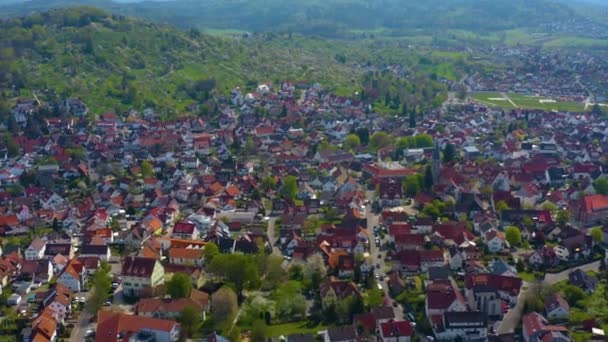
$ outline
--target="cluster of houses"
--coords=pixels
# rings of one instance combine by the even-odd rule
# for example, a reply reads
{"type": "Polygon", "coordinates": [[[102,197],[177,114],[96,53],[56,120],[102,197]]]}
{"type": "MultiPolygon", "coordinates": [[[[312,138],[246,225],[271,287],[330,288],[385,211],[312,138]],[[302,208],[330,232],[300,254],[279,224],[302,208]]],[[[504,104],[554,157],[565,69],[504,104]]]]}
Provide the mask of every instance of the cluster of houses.
{"type": "Polygon", "coordinates": [[[608,73],[608,69],[603,52],[579,51],[571,53],[560,50],[547,50],[528,47],[499,46],[483,49],[479,52],[498,57],[493,58],[495,63],[509,65],[502,70],[496,70],[490,73],[477,73],[468,77],[465,83],[474,91],[486,91],[509,92],[544,96],[551,99],[572,102],[584,102],[590,92],[595,95],[597,102],[606,102],[606,86],[605,77],[608,73]]]}
{"type": "MultiPolygon", "coordinates": [[[[178,272],[189,274],[196,290],[205,283],[204,247],[213,241],[223,253],[270,253],[276,245],[292,265],[320,255],[330,273],[319,287],[322,308],[352,296],[362,299],[365,289],[353,281],[356,272],[386,282],[387,298],[404,292],[408,278],[426,273],[424,315],[437,339],[487,339],[492,333],[488,325],[499,320],[516,304],[523,284],[513,265],[502,259],[512,251],[504,231],[507,226],[518,226],[525,240],[532,242],[527,264],[539,269],[575,263],[592,257],[596,243],[586,228],[603,225],[608,217],[608,197],[597,192],[592,184],[604,174],[605,152],[608,148],[608,125],[590,113],[573,114],[515,110],[506,114],[473,104],[461,106],[457,122],[429,113],[414,128],[403,118],[393,118],[374,113],[366,103],[327,93],[318,85],[287,82],[261,85],[250,94],[234,88],[229,97],[215,99],[214,119],[187,117],[161,122],[152,111],[102,114],[89,123],[85,104],[75,98],[63,102],[68,114],[44,120],[50,134],[33,139],[18,133],[13,138],[20,151],[17,157],[0,160],[0,236],[9,239],[27,236],[52,226],[53,233],[33,237],[27,245],[5,246],[0,266],[3,287],[13,285],[17,296],[25,296],[40,283],[54,283],[47,291],[34,293],[41,307],[24,336],[33,341],[55,341],[57,324],[63,324],[75,295],[87,288],[87,281],[104,261],[120,265],[116,276],[125,297],[139,298],[131,315],[100,311],[97,320],[97,341],[152,337],[159,341],[175,341],[180,333],[177,315],[189,304],[205,315],[210,309],[209,293],[193,290],[188,298],[172,299],[159,298],[167,278],[178,272]],[[426,134],[434,140],[434,147],[402,149],[390,144],[372,152],[365,145],[341,148],[345,136],[363,129],[362,142],[380,130],[396,137],[426,134]],[[402,183],[422,172],[419,163],[429,163],[434,184],[408,197],[402,183]],[[380,209],[379,223],[386,231],[381,258],[371,254],[375,238],[367,219],[376,216],[372,208],[380,209]],[[416,214],[437,201],[447,204],[442,221],[416,214]],[[288,175],[297,177],[296,197],[287,198],[279,191],[288,175]],[[548,202],[571,213],[569,222],[561,222],[541,204],[548,202]],[[444,161],[440,153],[449,145],[456,146],[457,160],[444,161]],[[310,230],[310,218],[328,216],[332,211],[334,218],[310,230]],[[378,259],[391,260],[389,273],[378,275],[378,259]],[[268,214],[278,219],[274,235],[266,229],[268,214]],[[115,255],[117,249],[130,251],[127,256],[115,255]]],[[[354,341],[363,334],[362,329],[384,341],[407,341],[416,334],[414,318],[403,318],[389,300],[386,305],[355,317],[352,324],[326,330],[325,341],[354,341]]],[[[529,336],[564,333],[539,316],[527,316],[529,336]]],[[[18,123],[25,122],[41,104],[23,99],[12,112],[18,123]]],[[[559,313],[554,309],[546,311],[550,318],[559,313]]],[[[556,308],[564,307],[555,299],[556,308]]]]}

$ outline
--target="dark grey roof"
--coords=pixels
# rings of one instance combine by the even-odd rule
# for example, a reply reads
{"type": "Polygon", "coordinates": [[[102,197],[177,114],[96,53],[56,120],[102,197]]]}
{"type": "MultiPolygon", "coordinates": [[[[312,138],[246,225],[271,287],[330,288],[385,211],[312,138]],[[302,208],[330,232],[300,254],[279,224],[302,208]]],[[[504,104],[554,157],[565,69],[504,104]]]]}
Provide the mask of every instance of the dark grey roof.
{"type": "Polygon", "coordinates": [[[446,328],[461,328],[486,327],[486,314],[482,312],[478,311],[476,312],[448,312],[444,313],[444,320],[446,328]]]}

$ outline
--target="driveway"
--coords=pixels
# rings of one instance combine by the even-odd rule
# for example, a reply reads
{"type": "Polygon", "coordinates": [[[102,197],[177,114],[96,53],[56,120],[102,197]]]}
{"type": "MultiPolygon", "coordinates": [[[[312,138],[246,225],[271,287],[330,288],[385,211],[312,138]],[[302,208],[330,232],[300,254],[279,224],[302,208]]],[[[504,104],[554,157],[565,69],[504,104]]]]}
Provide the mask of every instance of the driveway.
{"type": "Polygon", "coordinates": [[[580,268],[584,272],[592,271],[599,272],[599,268],[602,262],[598,260],[587,264],[570,268],[559,273],[555,273],[553,274],[549,273],[545,274],[544,281],[546,283],[551,284],[551,285],[568,279],[568,275],[573,271],[580,268]]]}

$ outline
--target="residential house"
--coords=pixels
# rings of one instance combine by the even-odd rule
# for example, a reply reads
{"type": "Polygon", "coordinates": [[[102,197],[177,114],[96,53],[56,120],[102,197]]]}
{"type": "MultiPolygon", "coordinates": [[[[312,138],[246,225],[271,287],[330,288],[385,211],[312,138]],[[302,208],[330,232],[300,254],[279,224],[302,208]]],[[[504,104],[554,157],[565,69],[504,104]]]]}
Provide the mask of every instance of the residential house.
{"type": "Polygon", "coordinates": [[[136,315],[161,319],[171,319],[175,320],[179,319],[182,311],[189,306],[195,308],[197,312],[204,313],[209,309],[208,304],[210,302],[201,303],[189,298],[168,299],[152,298],[145,298],[147,299],[142,299],[136,304],[135,309],[136,315]]]}
{"type": "Polygon", "coordinates": [[[575,210],[575,217],[582,225],[587,226],[601,224],[604,220],[608,218],[608,196],[597,194],[593,195],[589,195],[584,197],[580,200],[576,209],[575,210]]]}
{"type": "Polygon", "coordinates": [[[325,309],[336,303],[349,297],[356,297],[360,299],[362,298],[362,294],[356,284],[351,281],[345,280],[338,280],[333,277],[329,277],[321,283],[319,288],[320,292],[322,306],[324,310],[325,309]]]}
{"type": "Polygon", "coordinates": [[[546,317],[550,320],[565,320],[569,317],[570,307],[566,300],[565,300],[558,294],[552,294],[545,304],[545,311],[546,317]]]}
{"type": "Polygon", "coordinates": [[[488,269],[489,273],[497,275],[505,276],[510,277],[518,277],[518,273],[516,267],[510,265],[502,259],[496,259],[491,261],[490,261],[488,265],[488,269]]]}
{"type": "Polygon", "coordinates": [[[125,314],[108,311],[98,311],[97,326],[95,340],[97,342],[139,341],[175,342],[179,340],[180,334],[179,324],[175,321],[171,320],[166,320],[125,314]]]}
{"type": "Polygon", "coordinates": [[[51,262],[47,259],[42,259],[40,260],[26,260],[21,263],[21,267],[20,274],[18,279],[21,280],[46,283],[50,281],[54,274],[53,268],[51,262]]]}
{"type": "Polygon", "coordinates": [[[44,254],[45,254],[47,242],[39,237],[35,237],[25,251],[25,260],[38,260],[42,258],[43,258],[44,254]]]}
{"type": "Polygon", "coordinates": [[[65,267],[57,278],[57,284],[61,284],[69,289],[74,292],[80,292],[83,288],[86,281],[86,267],[77,259],[72,259],[65,267]]]}
{"type": "Polygon", "coordinates": [[[56,319],[51,316],[48,312],[42,312],[33,320],[31,325],[32,327],[30,338],[30,341],[35,342],[44,341],[55,342],[57,339],[57,323],[56,319]]]}
{"type": "Polygon", "coordinates": [[[128,256],[123,262],[122,273],[122,277],[123,293],[128,296],[141,296],[153,294],[155,289],[164,283],[165,272],[163,267],[157,259],[153,258],[128,256]]]}
{"type": "Polygon", "coordinates": [[[515,277],[510,277],[486,273],[480,273],[478,274],[465,274],[465,293],[469,299],[471,296],[470,292],[473,291],[473,298],[475,292],[493,290],[498,294],[501,299],[506,301],[511,305],[517,304],[518,297],[522,284],[522,279],[515,277]]]}
{"type": "Polygon", "coordinates": [[[506,247],[508,247],[508,243],[506,240],[504,232],[502,232],[492,228],[484,234],[484,237],[487,248],[490,253],[498,253],[502,251],[506,247]]]}
{"type": "Polygon", "coordinates": [[[425,302],[425,309],[426,317],[432,320],[434,316],[441,316],[444,312],[463,311],[467,311],[467,304],[464,297],[460,291],[456,283],[452,278],[448,280],[438,280],[431,282],[427,285],[427,292],[425,302]]]}
{"type": "Polygon", "coordinates": [[[477,311],[473,311],[469,312],[444,312],[441,323],[433,323],[433,330],[436,337],[440,340],[449,340],[454,341],[459,337],[464,341],[485,341],[488,337],[487,321],[485,313],[477,311]]]}
{"type": "Polygon", "coordinates": [[[409,321],[405,320],[401,321],[392,321],[391,321],[380,324],[380,331],[381,341],[386,342],[409,342],[414,334],[414,329],[412,325],[409,321]]]}
{"type": "Polygon", "coordinates": [[[576,286],[582,289],[588,293],[592,293],[596,288],[599,282],[597,278],[584,272],[579,268],[575,269],[577,270],[571,272],[568,276],[569,284],[576,286]]]}
{"type": "Polygon", "coordinates": [[[43,307],[50,307],[62,320],[71,310],[72,296],[73,294],[71,290],[67,287],[63,285],[58,283],[52,288],[48,291],[45,297],[42,302],[43,307]]]}
{"type": "Polygon", "coordinates": [[[189,266],[202,266],[204,262],[203,255],[204,257],[203,248],[182,248],[172,247],[168,249],[168,255],[170,264],[189,266]]]}
{"type": "Polygon", "coordinates": [[[342,326],[332,327],[327,329],[324,335],[324,342],[357,342],[357,333],[354,327],[350,325],[346,325],[342,326]]]}
{"type": "Polygon", "coordinates": [[[172,235],[175,238],[195,240],[199,237],[198,236],[199,232],[194,223],[186,222],[180,222],[175,224],[173,228],[172,235]]]}
{"type": "Polygon", "coordinates": [[[522,336],[525,342],[539,342],[543,341],[564,342],[570,342],[571,340],[569,336],[567,327],[559,325],[551,325],[547,320],[547,319],[537,312],[533,312],[523,316],[522,320],[523,326],[522,336]]]}
{"type": "Polygon", "coordinates": [[[111,256],[111,248],[107,245],[102,245],[86,244],[81,247],[80,257],[96,257],[103,261],[109,262],[111,256]]]}

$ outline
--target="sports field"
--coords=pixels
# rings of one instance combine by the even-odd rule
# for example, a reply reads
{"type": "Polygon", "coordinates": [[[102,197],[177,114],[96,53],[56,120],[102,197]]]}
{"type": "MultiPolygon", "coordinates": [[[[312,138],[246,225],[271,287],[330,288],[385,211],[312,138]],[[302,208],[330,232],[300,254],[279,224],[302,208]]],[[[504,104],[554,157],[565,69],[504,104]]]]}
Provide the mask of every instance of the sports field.
{"type": "Polygon", "coordinates": [[[550,97],[548,97],[510,93],[503,94],[496,92],[476,92],[471,95],[472,98],[481,103],[491,106],[507,109],[521,108],[528,109],[540,109],[548,111],[556,111],[579,112],[585,111],[585,107],[583,103],[560,101],[550,97]]]}

